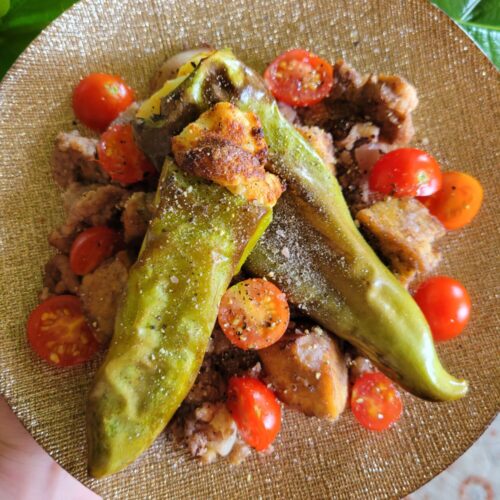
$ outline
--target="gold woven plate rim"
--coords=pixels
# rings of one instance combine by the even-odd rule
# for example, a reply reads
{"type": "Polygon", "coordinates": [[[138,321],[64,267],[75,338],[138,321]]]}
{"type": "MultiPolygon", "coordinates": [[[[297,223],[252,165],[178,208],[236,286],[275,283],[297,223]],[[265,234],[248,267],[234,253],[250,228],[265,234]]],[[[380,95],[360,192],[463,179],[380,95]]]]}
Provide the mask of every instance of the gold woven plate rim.
{"type": "MultiPolygon", "coordinates": [[[[63,30],[64,24],[78,14],[83,15],[85,11],[89,10],[99,2],[92,0],[81,0],[52,22],[26,49],[14,63],[0,83],[0,101],[3,94],[7,92],[7,86],[18,77],[22,78],[23,72],[29,69],[33,62],[32,58],[36,50],[42,48],[46,45],[50,51],[50,40],[53,35],[57,35],[58,31],[63,30]]],[[[427,9],[431,10],[438,19],[439,24],[443,25],[443,31],[448,30],[461,41],[463,46],[476,53],[475,58],[478,65],[491,77],[497,75],[496,69],[483,53],[475,46],[472,40],[441,11],[424,0],[415,0],[415,3],[425,4],[427,9]]],[[[18,418],[44,449],[54,455],[54,444],[49,436],[45,435],[44,430],[33,425],[29,415],[22,410],[17,412],[18,418]]],[[[467,444],[458,452],[447,456],[446,460],[441,461],[438,467],[433,469],[433,476],[438,474],[452,463],[470,447],[484,431],[489,424],[486,425],[469,437],[467,444]]],[[[16,410],[19,404],[20,396],[4,384],[4,379],[0,377],[0,390],[10,405],[16,410]]],[[[419,478],[415,476],[397,492],[403,495],[409,493],[424,483],[419,478]]],[[[84,482],[94,487],[97,483],[91,480],[87,481],[83,478],[84,482]]],[[[488,423],[495,417],[496,412],[488,416],[488,423]]],[[[425,482],[429,481],[433,477],[428,477],[425,482]]],[[[321,0],[313,3],[321,4],[321,0]]],[[[70,473],[71,468],[66,467],[70,473]]]]}

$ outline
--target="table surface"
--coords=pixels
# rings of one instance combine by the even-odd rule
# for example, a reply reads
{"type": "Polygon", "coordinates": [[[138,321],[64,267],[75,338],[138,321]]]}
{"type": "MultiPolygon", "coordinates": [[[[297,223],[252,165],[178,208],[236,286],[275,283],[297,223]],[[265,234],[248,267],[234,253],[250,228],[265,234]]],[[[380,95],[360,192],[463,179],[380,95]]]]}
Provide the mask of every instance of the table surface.
{"type": "Polygon", "coordinates": [[[500,499],[500,415],[499,414],[485,432],[471,448],[446,470],[440,474],[413,494],[409,495],[405,500],[489,500],[500,499]]]}

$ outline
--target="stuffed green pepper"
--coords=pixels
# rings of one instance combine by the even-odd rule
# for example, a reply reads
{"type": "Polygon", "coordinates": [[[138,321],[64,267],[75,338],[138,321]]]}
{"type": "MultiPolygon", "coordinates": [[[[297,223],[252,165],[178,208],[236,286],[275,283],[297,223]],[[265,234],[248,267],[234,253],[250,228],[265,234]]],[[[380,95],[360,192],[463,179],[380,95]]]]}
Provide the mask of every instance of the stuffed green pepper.
{"type": "Polygon", "coordinates": [[[270,168],[286,182],[287,191],[275,208],[275,221],[250,255],[246,267],[252,274],[271,277],[304,312],[323,326],[354,345],[383,371],[412,393],[425,399],[442,401],[460,398],[467,392],[467,383],[448,374],[439,361],[428,324],[415,302],[394,276],[382,263],[361,235],[353,222],[337,181],[316,152],[282,116],[260,77],[225,49],[204,57],[191,74],[166,83],[166,91],[156,94],[140,111],[134,125],[137,139],[143,149],[158,166],[172,150],[168,138],[174,135],[190,121],[218,101],[232,101],[242,110],[254,112],[260,119],[271,156],[270,168]],[[284,241],[288,242],[291,251],[283,252],[284,241]]]}
{"type": "Polygon", "coordinates": [[[117,312],[114,335],[107,355],[95,378],[88,400],[87,421],[90,474],[98,478],[121,470],[147,449],[166,425],[189,391],[199,370],[216,318],[220,299],[237,271],[271,221],[272,207],[283,190],[279,178],[263,169],[267,159],[267,148],[258,118],[252,112],[242,112],[229,103],[221,103],[205,113],[173,139],[175,163],[168,158],[164,164],[156,196],[156,210],[146,235],[137,261],[131,268],[125,292],[117,312]]]}

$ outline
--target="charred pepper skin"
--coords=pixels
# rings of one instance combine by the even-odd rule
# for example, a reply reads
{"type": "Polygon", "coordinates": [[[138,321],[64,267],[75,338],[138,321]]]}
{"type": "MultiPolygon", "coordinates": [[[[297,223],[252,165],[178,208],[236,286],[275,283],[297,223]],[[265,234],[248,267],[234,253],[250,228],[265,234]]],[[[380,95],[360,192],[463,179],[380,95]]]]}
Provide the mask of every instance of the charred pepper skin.
{"type": "Polygon", "coordinates": [[[163,169],[156,199],[157,209],[145,238],[138,260],[131,268],[127,285],[116,319],[114,335],[107,356],[97,373],[89,395],[87,410],[87,431],[89,454],[89,473],[98,478],[117,472],[127,466],[149,447],[168,422],[188,393],[198,373],[215,322],[220,300],[240,264],[242,256],[248,253],[271,220],[271,209],[251,203],[220,186],[185,174],[168,160],[163,169]]]}
{"type": "Polygon", "coordinates": [[[231,101],[245,111],[252,111],[260,118],[272,160],[272,171],[287,183],[287,190],[274,208],[274,221],[247,260],[246,267],[254,275],[271,277],[290,299],[324,327],[354,345],[383,371],[407,390],[424,399],[436,401],[454,400],[463,397],[469,388],[467,382],[455,378],[444,369],[437,355],[429,327],[421,311],[408,293],[378,258],[356,228],[336,179],[317,154],[282,116],[259,75],[236,59],[229,50],[220,50],[203,60],[194,72],[161,102],[161,116],[135,123],[138,140],[147,145],[156,161],[166,153],[156,148],[154,134],[167,134],[185,121],[189,121],[219,100],[231,101]],[[295,259],[291,262],[282,251],[287,241],[299,242],[289,249],[295,259]],[[284,231],[285,237],[280,239],[277,229],[284,231]],[[160,133],[154,126],[161,122],[160,133]],[[175,123],[168,117],[175,116],[175,123]]]}

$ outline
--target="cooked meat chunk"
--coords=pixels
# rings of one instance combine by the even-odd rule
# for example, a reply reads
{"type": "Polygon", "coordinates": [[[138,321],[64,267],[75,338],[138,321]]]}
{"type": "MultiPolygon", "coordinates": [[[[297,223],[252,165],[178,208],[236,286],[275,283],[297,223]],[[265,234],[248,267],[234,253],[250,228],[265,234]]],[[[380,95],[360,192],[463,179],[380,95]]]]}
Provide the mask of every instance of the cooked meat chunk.
{"type": "Polygon", "coordinates": [[[50,234],[49,239],[49,243],[64,252],[68,252],[72,242],[78,231],[83,227],[87,225],[93,226],[106,225],[118,217],[118,215],[131,193],[123,188],[112,185],[98,185],[94,184],[86,186],[76,183],[72,183],[64,194],[63,199],[64,205],[67,215],[65,223],[50,234]]]}
{"type": "Polygon", "coordinates": [[[334,64],[334,82],[331,94],[323,101],[317,105],[297,110],[305,124],[319,126],[331,132],[336,146],[338,141],[345,139],[356,124],[370,122],[380,128],[380,139],[390,144],[407,144],[413,136],[413,128],[411,114],[418,104],[418,99],[414,87],[401,77],[382,75],[370,75],[362,76],[342,59],[334,64]]]}
{"type": "Polygon", "coordinates": [[[215,402],[225,399],[228,378],[233,375],[240,375],[245,374],[251,376],[258,376],[258,371],[260,367],[256,353],[253,351],[244,351],[232,345],[225,335],[216,327],[212,334],[203,363],[196,380],[190,392],[185,400],[186,403],[195,404],[200,404],[206,401],[215,402]]]}
{"type": "Polygon", "coordinates": [[[111,124],[111,126],[115,125],[119,125],[131,123],[135,116],[141,104],[137,102],[133,102],[129,107],[119,114],[111,124]]]}
{"type": "Polygon", "coordinates": [[[97,160],[97,140],[92,138],[82,137],[78,131],[75,130],[67,133],[62,131],[56,138],[52,160],[54,181],[60,186],[64,188],[68,187],[72,182],[104,183],[109,182],[109,177],[101,168],[97,160]]]}
{"type": "Polygon", "coordinates": [[[154,193],[136,192],[129,197],[125,203],[121,218],[124,229],[124,238],[126,243],[132,243],[141,242],[145,234],[154,211],[154,193]]]}
{"type": "Polygon", "coordinates": [[[126,284],[128,276],[128,270],[132,264],[131,259],[125,251],[121,251],[113,258],[107,260],[93,272],[83,277],[79,292],[83,305],[85,311],[91,323],[94,325],[97,338],[101,342],[107,342],[112,336],[114,329],[114,322],[119,299],[126,284]]]}
{"type": "Polygon", "coordinates": [[[196,381],[184,401],[187,403],[200,405],[204,402],[214,402],[222,400],[225,396],[226,388],[226,381],[220,372],[215,367],[210,355],[204,357],[205,358],[199,372],[196,381]]]}
{"type": "Polygon", "coordinates": [[[292,124],[298,124],[299,122],[299,118],[297,112],[294,107],[291,106],[280,101],[278,101],[278,107],[280,112],[284,118],[292,124]]]}
{"type": "Polygon", "coordinates": [[[275,389],[279,398],[288,405],[308,415],[335,420],[345,408],[348,388],[348,379],[346,362],[336,342],[319,327],[314,327],[310,330],[295,327],[292,332],[286,334],[280,341],[265,349],[259,350],[258,353],[269,381],[275,389]]]}
{"type": "Polygon", "coordinates": [[[192,456],[199,458],[202,463],[212,463],[220,456],[224,457],[229,455],[236,443],[238,437],[236,424],[224,403],[204,403],[185,418],[183,429],[183,438],[187,442],[188,448],[192,456]]]}
{"type": "Polygon", "coordinates": [[[388,198],[358,212],[356,216],[368,239],[388,262],[392,271],[397,275],[403,284],[408,285],[417,273],[428,273],[436,267],[441,258],[441,254],[435,247],[435,242],[445,234],[445,230],[439,221],[430,214],[426,207],[417,200],[412,198],[388,198]]]}
{"type": "Polygon", "coordinates": [[[357,145],[369,143],[378,143],[379,139],[380,129],[371,122],[361,122],[353,125],[346,137],[337,141],[337,147],[341,150],[346,150],[350,151],[357,145]]]}
{"type": "Polygon", "coordinates": [[[335,160],[333,143],[331,135],[318,127],[312,127],[296,125],[295,127],[297,130],[306,140],[319,155],[331,170],[334,175],[335,173],[335,166],[336,160],[335,160]]]}
{"type": "MultiPolygon", "coordinates": [[[[369,175],[373,166],[380,157],[388,151],[391,147],[383,143],[376,142],[377,134],[376,132],[374,142],[366,142],[352,150],[345,149],[340,152],[337,159],[337,178],[342,189],[345,198],[353,216],[360,210],[369,206],[373,203],[382,199],[382,196],[377,193],[370,191],[368,185],[369,175]]],[[[358,126],[354,126],[350,131],[359,130],[358,126]]],[[[363,126],[363,130],[368,130],[363,126]]]]}
{"type": "Polygon", "coordinates": [[[353,381],[355,380],[365,373],[376,371],[373,365],[369,359],[362,356],[356,356],[352,361],[349,367],[349,373],[350,377],[353,381]]]}
{"type": "Polygon", "coordinates": [[[243,112],[229,102],[221,102],[203,114],[194,122],[188,125],[179,135],[172,138],[172,150],[176,163],[187,172],[212,181],[226,187],[235,194],[241,195],[250,201],[256,200],[268,206],[273,206],[283,191],[280,180],[274,175],[264,170],[267,157],[267,147],[260,122],[255,114],[243,112]]]}
{"type": "Polygon", "coordinates": [[[46,298],[51,294],[60,294],[69,293],[73,294],[77,293],[80,284],[77,276],[72,271],[70,266],[69,259],[66,255],[60,254],[56,254],[49,260],[45,266],[44,278],[43,283],[44,288],[42,292],[42,298],[46,298]]]}

